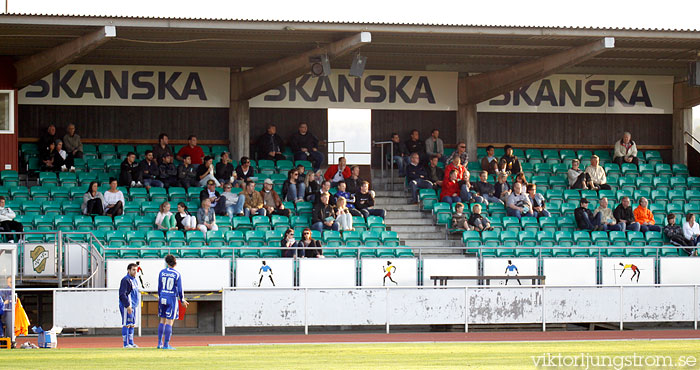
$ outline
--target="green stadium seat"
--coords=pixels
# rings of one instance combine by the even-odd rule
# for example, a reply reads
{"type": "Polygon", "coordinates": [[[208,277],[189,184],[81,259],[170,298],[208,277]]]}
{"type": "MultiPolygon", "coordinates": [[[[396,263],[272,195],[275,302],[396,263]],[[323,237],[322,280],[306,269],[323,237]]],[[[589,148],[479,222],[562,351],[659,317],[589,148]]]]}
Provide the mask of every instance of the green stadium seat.
{"type": "Polygon", "coordinates": [[[114,227],[115,229],[120,230],[129,231],[134,229],[134,217],[125,214],[125,215],[115,217],[114,220],[114,227]]]}
{"type": "Polygon", "coordinates": [[[19,186],[19,175],[17,171],[11,170],[2,170],[4,171],[0,171],[0,179],[2,182],[3,186],[11,187],[15,187],[19,186]]]}
{"type": "Polygon", "coordinates": [[[395,231],[382,231],[381,234],[381,241],[383,245],[388,246],[399,246],[400,243],[398,235],[395,231]]]}
{"type": "Polygon", "coordinates": [[[187,201],[187,192],[184,188],[180,187],[169,187],[168,192],[169,200],[173,202],[183,202],[187,201]]]}
{"type": "Polygon", "coordinates": [[[637,190],[641,190],[650,192],[650,191],[655,189],[653,182],[654,177],[643,176],[636,179],[636,184],[637,190]]]}
{"type": "Polygon", "coordinates": [[[686,192],[682,190],[678,190],[674,189],[668,192],[668,194],[670,202],[682,206],[685,204],[686,200],[686,192]]]}
{"type": "Polygon", "coordinates": [[[38,181],[39,185],[50,185],[54,186],[58,185],[58,180],[57,173],[55,172],[40,172],[38,177],[38,181]]]}
{"type": "Polygon", "coordinates": [[[313,205],[311,202],[307,202],[303,201],[305,202],[297,202],[296,205],[297,215],[304,216],[311,216],[311,214],[313,209],[313,205]]]}
{"type": "Polygon", "coordinates": [[[151,201],[161,203],[169,200],[167,190],[164,188],[156,187],[152,187],[148,190],[148,194],[151,201]]]}
{"type": "Polygon", "coordinates": [[[265,231],[261,230],[249,230],[245,232],[245,234],[246,242],[250,244],[255,243],[264,244],[265,242],[265,231]]]}
{"type": "Polygon", "coordinates": [[[634,190],[630,189],[623,189],[625,188],[618,190],[616,193],[617,201],[620,202],[623,197],[628,197],[631,199],[633,199],[634,195],[634,190]]]}
{"type": "Polygon", "coordinates": [[[48,214],[57,215],[61,215],[62,213],[61,205],[59,201],[58,201],[45,200],[41,202],[41,211],[43,214],[50,215],[48,214]]]}
{"type": "Polygon", "coordinates": [[[563,216],[558,218],[558,227],[560,231],[566,231],[573,232],[576,228],[576,223],[573,216],[573,210],[571,213],[567,213],[567,216],[563,216]]]}
{"type": "Polygon", "coordinates": [[[557,231],[558,228],[557,223],[557,218],[555,217],[542,217],[538,219],[540,226],[540,227],[542,231],[546,231],[553,232],[557,231]]]}
{"type": "Polygon", "coordinates": [[[34,186],[30,188],[29,189],[31,198],[34,200],[49,200],[50,198],[50,189],[47,185],[47,187],[41,186],[34,186]]]}
{"type": "Polygon", "coordinates": [[[603,166],[607,176],[615,175],[619,175],[622,173],[618,164],[614,163],[607,163],[603,166]]]}
{"type": "Polygon", "coordinates": [[[672,167],[668,164],[660,163],[655,165],[655,171],[657,176],[668,177],[673,176],[673,172],[672,167]]]}
{"type": "Polygon", "coordinates": [[[539,175],[543,175],[550,176],[552,173],[552,163],[536,163],[534,166],[535,172],[539,175]]]}
{"type": "Polygon", "coordinates": [[[481,240],[481,236],[478,231],[473,230],[463,231],[462,240],[466,247],[466,253],[478,253],[478,247],[482,244],[481,240]]]}
{"type": "Polygon", "coordinates": [[[107,231],[113,230],[113,219],[109,216],[95,216],[93,221],[95,229],[107,231]]]}
{"type": "Polygon", "coordinates": [[[687,183],[688,189],[693,190],[700,190],[700,177],[688,177],[687,179],[687,183]]]}
{"type": "Polygon", "coordinates": [[[651,198],[650,192],[647,190],[635,190],[633,196],[633,198],[635,202],[639,202],[642,197],[647,198],[647,200],[651,198]]]}
{"type": "Polygon", "coordinates": [[[594,231],[590,233],[591,237],[592,244],[598,246],[607,246],[611,244],[610,241],[608,234],[606,231],[594,231]]]}
{"type": "Polygon", "coordinates": [[[253,225],[250,219],[250,218],[242,216],[235,216],[232,220],[232,225],[234,230],[238,230],[242,231],[253,230],[253,225]]]}
{"type": "Polygon", "coordinates": [[[639,176],[638,168],[636,164],[630,163],[622,163],[621,168],[622,174],[626,177],[635,177],[635,178],[639,176]]]}
{"type": "Polygon", "coordinates": [[[685,195],[686,201],[697,203],[700,203],[700,190],[687,190],[685,195]]]}
{"type": "Polygon", "coordinates": [[[23,186],[14,186],[9,188],[9,194],[13,201],[22,201],[29,200],[30,198],[30,192],[28,188],[23,186]]]}
{"type": "Polygon", "coordinates": [[[252,217],[252,225],[254,230],[270,230],[271,228],[270,219],[266,216],[257,215],[252,217]]]}
{"type": "Polygon", "coordinates": [[[656,174],[654,165],[650,164],[641,164],[640,162],[639,167],[639,174],[640,172],[641,176],[654,177],[656,174]]]}

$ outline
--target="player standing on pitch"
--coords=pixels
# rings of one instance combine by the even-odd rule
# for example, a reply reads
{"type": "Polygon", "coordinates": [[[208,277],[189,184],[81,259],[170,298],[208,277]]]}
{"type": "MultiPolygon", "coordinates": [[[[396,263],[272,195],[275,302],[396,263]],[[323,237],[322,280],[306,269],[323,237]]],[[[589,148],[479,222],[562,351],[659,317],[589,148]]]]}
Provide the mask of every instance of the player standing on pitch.
{"type": "Polygon", "coordinates": [[[159,298],[158,311],[160,319],[160,323],[158,329],[158,349],[176,349],[170,346],[170,340],[172,333],[173,322],[178,317],[178,298],[186,308],[189,304],[184,298],[180,273],[175,270],[176,260],[173,255],[166,255],[165,260],[167,267],[160,271],[158,281],[158,292],[159,298]]]}
{"type": "Polygon", "coordinates": [[[130,263],[127,267],[128,274],[122,278],[119,290],[119,306],[122,319],[122,335],[124,348],[139,348],[134,342],[134,330],[136,309],[140,303],[140,294],[136,278],[137,266],[135,263],[130,263]]]}

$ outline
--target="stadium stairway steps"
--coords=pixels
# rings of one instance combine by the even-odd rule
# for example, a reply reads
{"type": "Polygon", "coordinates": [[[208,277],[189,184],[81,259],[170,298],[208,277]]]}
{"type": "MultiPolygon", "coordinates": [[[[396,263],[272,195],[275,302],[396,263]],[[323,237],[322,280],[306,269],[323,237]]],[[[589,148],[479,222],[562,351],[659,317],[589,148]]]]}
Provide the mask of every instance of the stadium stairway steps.
{"type": "MultiPolygon", "coordinates": [[[[374,177],[373,184],[376,194],[375,206],[386,210],[385,224],[388,230],[397,232],[401,243],[409,247],[421,247],[421,253],[424,257],[454,255],[463,255],[463,245],[460,239],[447,239],[445,227],[441,225],[436,225],[431,214],[420,211],[419,206],[415,204],[410,204],[410,198],[403,188],[403,181],[398,178],[394,178],[394,190],[383,190],[388,179],[374,177]]],[[[419,249],[414,249],[415,255],[419,254],[419,249]]]]}

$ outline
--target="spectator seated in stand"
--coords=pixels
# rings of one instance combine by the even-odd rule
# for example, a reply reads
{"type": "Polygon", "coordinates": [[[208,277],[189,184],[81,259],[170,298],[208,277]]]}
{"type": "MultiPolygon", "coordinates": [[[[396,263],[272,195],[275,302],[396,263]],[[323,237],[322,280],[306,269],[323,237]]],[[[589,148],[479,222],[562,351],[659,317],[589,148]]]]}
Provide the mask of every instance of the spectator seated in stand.
{"type": "MultiPolygon", "coordinates": [[[[21,222],[15,221],[16,213],[10,208],[6,206],[6,201],[4,196],[0,196],[0,232],[12,232],[19,233],[23,232],[23,226],[21,222]]],[[[20,238],[20,235],[14,233],[14,242],[19,242],[20,238]]]]}
{"type": "Polygon", "coordinates": [[[49,149],[49,147],[51,144],[55,145],[56,138],[56,128],[54,124],[50,124],[47,128],[47,132],[40,136],[38,144],[40,158],[45,156],[53,150],[53,148],[49,149]]]}
{"type": "Polygon", "coordinates": [[[451,221],[451,225],[452,229],[457,230],[472,230],[472,226],[468,224],[467,215],[463,213],[464,208],[464,204],[460,202],[455,204],[455,211],[452,215],[451,221]]]}
{"type": "Polygon", "coordinates": [[[168,231],[169,230],[177,230],[178,228],[177,222],[174,214],[170,211],[171,207],[169,202],[165,201],[159,207],[159,211],[156,216],[155,220],[155,224],[158,230],[168,231]]]}
{"type": "Polygon", "coordinates": [[[206,237],[207,231],[217,231],[218,227],[216,223],[216,217],[215,212],[212,208],[210,199],[204,199],[201,203],[201,208],[198,209],[197,216],[197,227],[206,237]]]}
{"type": "Polygon", "coordinates": [[[104,213],[112,217],[120,216],[124,214],[125,200],[124,195],[121,190],[118,189],[118,181],[114,178],[110,178],[109,183],[110,188],[105,192],[103,196],[104,200],[104,213]]]}
{"type": "Polygon", "coordinates": [[[447,164],[448,164],[453,162],[455,157],[459,157],[461,165],[467,166],[468,164],[468,158],[469,160],[468,154],[466,150],[466,144],[463,142],[459,142],[457,145],[456,150],[449,156],[445,162],[447,164]]]}
{"type": "Polygon", "coordinates": [[[490,220],[486,217],[482,215],[481,210],[482,212],[482,207],[479,203],[475,203],[472,207],[472,213],[469,218],[468,223],[474,230],[481,231],[491,231],[494,229],[491,226],[490,220]]]}
{"type": "Polygon", "coordinates": [[[318,195],[324,193],[329,193],[329,203],[331,206],[335,206],[337,198],[336,195],[330,194],[331,184],[330,186],[330,181],[324,180],[323,180],[320,187],[319,192],[320,193],[315,197],[314,206],[320,203],[320,198],[318,195]]]}
{"type": "Polygon", "coordinates": [[[216,189],[216,184],[214,180],[209,179],[205,186],[201,191],[199,197],[200,203],[206,199],[210,200],[209,201],[209,205],[217,215],[227,215],[226,206],[226,199],[221,197],[220,193],[216,189]]]}
{"type": "Polygon", "coordinates": [[[486,204],[494,203],[503,204],[503,201],[495,195],[496,191],[495,186],[488,182],[488,177],[489,175],[487,171],[482,171],[479,175],[480,181],[476,182],[473,187],[477,194],[477,195],[481,196],[486,204]]]}
{"type": "Polygon", "coordinates": [[[202,164],[197,169],[197,177],[200,186],[206,186],[212,180],[217,188],[222,184],[218,181],[215,176],[215,171],[213,163],[213,158],[210,156],[205,156],[202,164]]]}
{"type": "Polygon", "coordinates": [[[604,227],[603,231],[624,231],[624,224],[618,224],[613,214],[613,210],[608,207],[608,201],[607,197],[601,197],[598,208],[593,212],[596,217],[599,213],[601,216],[601,223],[604,227]]]}
{"type": "Polygon", "coordinates": [[[444,163],[446,159],[444,155],[444,145],[443,141],[439,136],[439,130],[434,128],[431,132],[431,136],[425,140],[425,147],[427,158],[430,158],[437,155],[439,161],[444,163]]]}
{"type": "Polygon", "coordinates": [[[360,191],[355,194],[355,208],[362,213],[366,220],[370,216],[378,216],[385,219],[386,211],[383,209],[374,208],[375,201],[374,196],[375,198],[374,191],[369,190],[369,182],[363,181],[360,188],[360,191]]]}
{"type": "Polygon", "coordinates": [[[413,204],[418,203],[418,189],[432,189],[434,184],[427,179],[427,174],[424,167],[420,165],[420,158],[418,153],[412,153],[410,156],[410,161],[406,167],[406,176],[409,188],[410,188],[412,197],[411,200],[413,204]]]}
{"type": "Polygon", "coordinates": [[[171,164],[174,156],[170,146],[169,145],[169,138],[167,134],[161,133],[158,138],[158,143],[153,145],[153,156],[157,163],[162,164],[163,162],[163,158],[168,154],[171,158],[171,164]]]}
{"type": "Polygon", "coordinates": [[[277,161],[286,159],[286,157],[282,154],[284,150],[283,144],[283,140],[276,132],[276,124],[268,124],[265,133],[260,136],[257,142],[258,152],[258,159],[274,160],[277,161]]]}
{"type": "Polygon", "coordinates": [[[40,170],[43,172],[60,172],[61,170],[59,163],[58,153],[55,149],[55,142],[51,142],[44,151],[40,155],[41,165],[40,170]]]}
{"type": "Polygon", "coordinates": [[[518,172],[515,176],[514,183],[520,183],[522,187],[523,191],[525,191],[528,185],[529,185],[525,176],[523,172],[518,172]]]}
{"type": "Polygon", "coordinates": [[[158,178],[160,175],[159,167],[155,160],[154,161],[153,153],[150,149],[145,152],[145,158],[139,164],[138,168],[140,173],[140,177],[143,184],[146,188],[155,187],[162,187],[165,185],[158,178]]]}
{"type": "Polygon", "coordinates": [[[475,203],[473,202],[482,203],[486,203],[486,201],[473,190],[473,185],[470,181],[470,173],[465,169],[462,179],[459,181],[460,185],[460,197],[462,202],[469,203],[475,203]]]}
{"type": "Polygon", "coordinates": [[[354,230],[353,226],[352,215],[349,208],[347,207],[347,203],[346,198],[340,197],[337,199],[336,212],[336,223],[338,224],[339,230],[343,231],[354,230]]]}
{"type": "Polygon", "coordinates": [[[304,201],[304,197],[306,189],[306,185],[303,181],[299,179],[300,175],[299,170],[293,168],[288,171],[288,176],[283,185],[282,193],[285,200],[291,202],[297,202],[304,201]]]}
{"type": "Polygon", "coordinates": [[[490,145],[486,148],[487,155],[481,159],[481,169],[488,172],[488,174],[493,174],[497,173],[499,169],[498,164],[498,158],[495,157],[495,150],[494,146],[490,145]]]}
{"type": "Polygon", "coordinates": [[[228,152],[222,152],[220,160],[215,167],[215,177],[220,184],[229,183],[235,184],[236,178],[233,165],[231,162],[230,155],[228,152]]]}
{"type": "Polygon", "coordinates": [[[245,183],[255,176],[255,171],[252,167],[249,158],[244,156],[245,157],[241,157],[239,164],[235,170],[235,177],[241,184],[245,183]]]}
{"type": "Polygon", "coordinates": [[[66,133],[63,138],[63,142],[65,151],[73,158],[83,158],[83,145],[81,139],[79,135],[75,133],[76,129],[75,125],[72,123],[66,127],[66,133]]]}
{"type": "Polygon", "coordinates": [[[132,152],[128,152],[126,157],[123,161],[120,166],[119,186],[134,187],[140,187],[144,185],[142,185],[141,172],[139,169],[139,165],[135,162],[136,154],[132,152]]]}
{"type": "MultiPolygon", "coordinates": [[[[684,237],[689,241],[691,246],[696,246],[700,245],[700,227],[696,221],[695,215],[690,213],[686,215],[686,221],[683,225],[683,229],[684,237]]],[[[697,249],[694,254],[697,255],[697,249]]]]}
{"type": "Polygon", "coordinates": [[[181,148],[177,153],[176,158],[181,161],[184,161],[184,157],[188,154],[191,158],[191,164],[196,168],[203,163],[204,153],[202,148],[197,145],[197,137],[194,135],[190,135],[188,138],[188,144],[181,148]]]}
{"type": "Polygon", "coordinates": [[[511,145],[506,145],[504,148],[505,153],[504,153],[499,162],[501,172],[514,173],[520,173],[522,170],[522,168],[518,157],[513,154],[513,149],[511,145]]]}
{"type": "Polygon", "coordinates": [[[308,130],[308,124],[305,122],[301,122],[298,127],[298,131],[292,135],[289,141],[289,145],[294,155],[294,160],[308,160],[312,162],[314,172],[318,172],[324,161],[324,156],[318,149],[319,140],[308,130]]]}
{"type": "Polygon", "coordinates": [[[345,180],[348,192],[353,194],[360,190],[361,184],[364,180],[360,176],[360,166],[351,166],[351,176],[345,180]]]}
{"type": "Polygon", "coordinates": [[[410,154],[407,150],[404,143],[400,141],[400,136],[396,133],[391,133],[391,140],[393,143],[389,150],[393,150],[390,154],[391,161],[396,164],[398,168],[398,173],[399,177],[406,177],[405,169],[408,162],[408,158],[410,154]]]}
{"type": "Polygon", "coordinates": [[[336,206],[341,197],[345,200],[345,205],[348,209],[350,214],[353,216],[363,216],[361,212],[356,209],[354,205],[355,203],[355,194],[347,191],[345,182],[343,181],[338,183],[337,191],[335,195],[336,199],[336,206]]]}
{"type": "Polygon", "coordinates": [[[607,184],[607,179],[605,171],[603,167],[599,165],[599,157],[596,155],[591,155],[591,164],[586,168],[585,172],[590,175],[591,183],[588,188],[592,190],[611,190],[611,186],[607,184]]]}
{"type": "Polygon", "coordinates": [[[506,212],[508,216],[516,217],[519,219],[522,217],[534,217],[533,208],[528,196],[522,192],[522,185],[519,183],[515,183],[513,186],[513,190],[511,194],[506,198],[506,212]]]}
{"type": "Polygon", "coordinates": [[[537,193],[535,184],[527,184],[526,188],[530,201],[533,207],[533,212],[536,218],[545,217],[551,217],[551,213],[546,209],[546,203],[544,198],[541,194],[537,193]]]}
{"type": "Polygon", "coordinates": [[[319,203],[314,208],[312,214],[312,224],[311,228],[320,232],[324,230],[328,230],[339,231],[339,225],[336,221],[336,216],[334,208],[328,203],[330,194],[326,192],[322,192],[319,197],[319,203]]]}
{"type": "Polygon", "coordinates": [[[633,211],[630,205],[630,201],[629,197],[625,196],[621,199],[621,203],[617,206],[613,212],[613,214],[618,224],[620,224],[623,230],[621,231],[640,231],[641,224],[637,223],[634,216],[633,211]]]}
{"type": "Polygon", "coordinates": [[[83,195],[83,201],[81,205],[81,211],[83,215],[104,215],[104,205],[105,201],[102,193],[98,191],[98,185],[99,185],[97,181],[92,181],[89,185],[88,189],[83,195]]]}
{"type": "Polygon", "coordinates": [[[685,238],[683,227],[676,223],[676,217],[673,213],[669,213],[667,217],[668,223],[663,229],[663,233],[668,237],[671,244],[676,246],[683,250],[687,255],[691,256],[695,254],[695,248],[688,248],[688,246],[693,246],[695,243],[685,238]]]}
{"type": "Polygon", "coordinates": [[[175,215],[176,223],[178,230],[185,231],[196,230],[197,224],[197,218],[189,213],[188,208],[184,202],[179,202],[177,206],[177,212],[175,215]]]}
{"type": "Polygon", "coordinates": [[[255,181],[250,180],[245,183],[245,187],[243,192],[245,196],[244,211],[246,217],[251,217],[257,215],[266,215],[266,212],[264,208],[264,203],[263,199],[261,195],[258,191],[255,191],[255,181]]]}
{"type": "Polygon", "coordinates": [[[63,141],[57,138],[55,145],[55,149],[56,155],[54,156],[55,160],[54,165],[57,168],[62,172],[75,172],[74,159],[72,155],[66,152],[63,148],[63,141]]]}
{"type": "Polygon", "coordinates": [[[662,230],[660,226],[656,225],[653,214],[648,207],[648,201],[645,197],[641,197],[639,201],[639,205],[634,211],[635,221],[640,224],[640,231],[645,233],[648,231],[654,231],[659,232],[662,230]]]}
{"type": "Polygon", "coordinates": [[[164,187],[168,188],[175,186],[180,186],[180,182],[178,178],[178,170],[172,162],[173,156],[166,152],[160,160],[158,179],[163,183],[164,187]]]}
{"type": "Polygon", "coordinates": [[[592,185],[590,174],[580,169],[580,161],[575,158],[572,161],[572,167],[567,172],[567,177],[570,189],[589,189],[589,185],[592,185]]]}
{"type": "Polygon", "coordinates": [[[425,168],[426,175],[426,179],[433,184],[433,189],[437,191],[441,188],[445,176],[443,168],[438,167],[438,163],[439,159],[437,156],[431,156],[429,161],[425,168]]]}
{"type": "Polygon", "coordinates": [[[598,213],[594,216],[593,212],[588,209],[589,201],[585,198],[580,199],[580,206],[574,210],[574,214],[577,225],[578,228],[582,230],[601,231],[605,229],[605,226],[601,223],[602,213],[598,213]]]}
{"type": "Polygon", "coordinates": [[[498,174],[497,182],[494,186],[495,190],[494,197],[501,199],[505,203],[506,199],[512,192],[512,186],[507,182],[508,176],[504,171],[498,174]]]}
{"type": "Polygon", "coordinates": [[[440,194],[440,201],[445,202],[450,204],[462,202],[459,194],[460,188],[458,177],[458,172],[456,169],[452,169],[449,173],[447,180],[443,181],[443,185],[440,194]]]}
{"type": "Polygon", "coordinates": [[[304,199],[315,204],[318,197],[320,193],[321,186],[316,179],[316,172],[311,172],[307,175],[304,183],[306,188],[305,192],[304,199]]]}
{"type": "Polygon", "coordinates": [[[297,250],[298,243],[294,237],[294,229],[288,228],[285,232],[281,240],[280,246],[282,257],[287,258],[304,257],[303,250],[297,250]]]}
{"type": "Polygon", "coordinates": [[[197,172],[195,168],[191,163],[191,155],[185,155],[182,163],[178,166],[177,171],[177,175],[180,186],[187,188],[194,186],[198,186],[200,184],[197,180],[197,172]]]}
{"type": "Polygon", "coordinates": [[[329,166],[324,175],[325,179],[331,182],[331,187],[336,187],[338,182],[343,181],[351,176],[351,170],[346,164],[346,157],[340,157],[337,165],[333,165],[329,166]]]}
{"type": "Polygon", "coordinates": [[[320,241],[313,239],[312,236],[311,229],[305,228],[302,232],[302,239],[298,242],[297,247],[299,249],[299,253],[301,257],[314,258],[324,258],[322,247],[320,241]]]}
{"type": "Polygon", "coordinates": [[[616,141],[614,148],[613,162],[620,166],[624,163],[632,163],[638,166],[639,165],[639,161],[637,157],[638,152],[637,147],[635,142],[631,140],[631,133],[625,131],[620,141],[616,141]]]}
{"type": "Polygon", "coordinates": [[[419,161],[421,165],[425,164],[427,160],[425,146],[425,142],[420,139],[420,135],[417,129],[413,129],[410,133],[410,138],[405,143],[406,148],[408,152],[412,154],[416,152],[419,156],[419,161]]]}
{"type": "Polygon", "coordinates": [[[232,220],[234,216],[244,216],[245,195],[242,193],[237,194],[232,192],[233,183],[228,182],[223,185],[224,192],[221,195],[221,200],[224,201],[225,200],[226,213],[232,220]]]}
{"type": "Polygon", "coordinates": [[[273,189],[274,181],[268,178],[264,180],[263,189],[259,192],[263,200],[264,207],[268,216],[279,215],[288,217],[292,216],[290,210],[285,208],[283,203],[276,191],[273,189]]]}

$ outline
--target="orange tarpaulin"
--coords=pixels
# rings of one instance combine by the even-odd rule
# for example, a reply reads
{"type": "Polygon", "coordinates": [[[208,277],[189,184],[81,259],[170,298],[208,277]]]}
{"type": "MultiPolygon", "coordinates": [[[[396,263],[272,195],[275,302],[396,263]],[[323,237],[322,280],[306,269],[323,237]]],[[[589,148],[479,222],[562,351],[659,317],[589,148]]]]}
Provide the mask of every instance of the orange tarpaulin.
{"type": "Polygon", "coordinates": [[[15,304],[15,326],[14,324],[15,332],[15,336],[28,335],[28,330],[30,325],[28,318],[19,298],[17,298],[15,304]]]}

